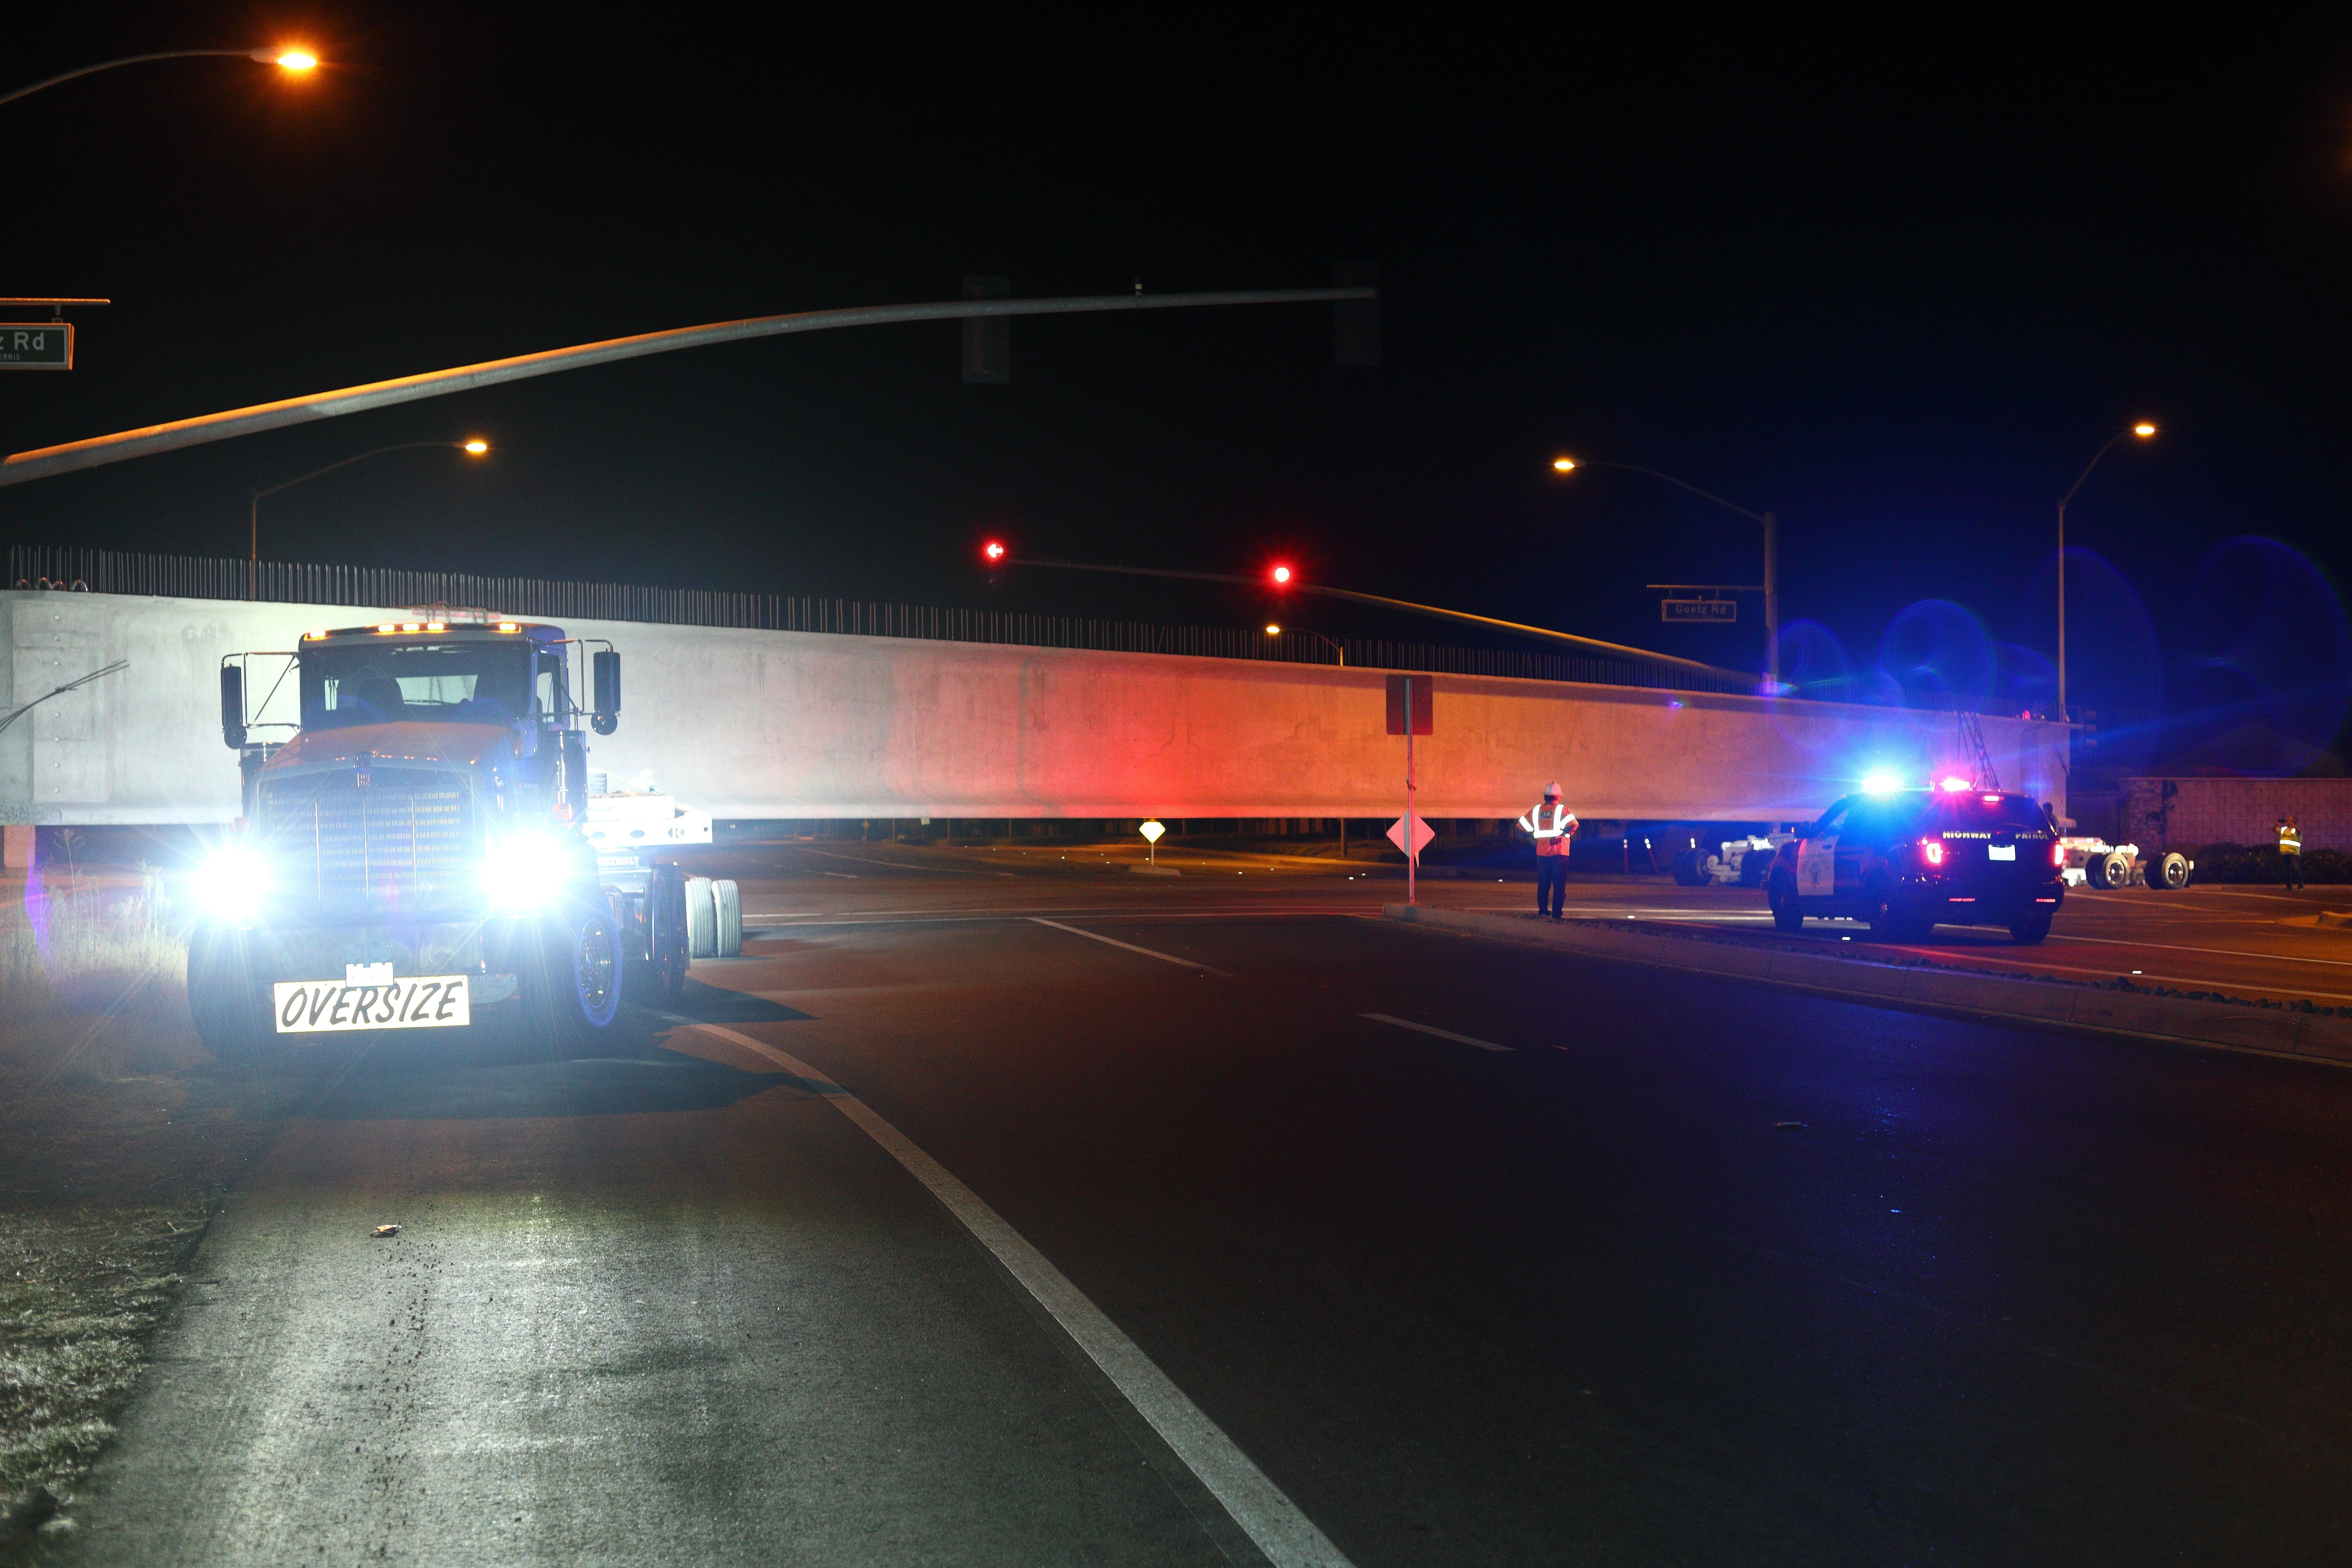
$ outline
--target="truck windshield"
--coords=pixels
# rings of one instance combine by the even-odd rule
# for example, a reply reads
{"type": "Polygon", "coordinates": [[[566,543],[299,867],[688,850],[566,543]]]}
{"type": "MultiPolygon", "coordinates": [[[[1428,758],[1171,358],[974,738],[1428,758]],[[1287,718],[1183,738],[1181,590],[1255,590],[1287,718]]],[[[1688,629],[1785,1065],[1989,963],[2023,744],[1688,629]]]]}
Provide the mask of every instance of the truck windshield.
{"type": "Polygon", "coordinates": [[[410,720],[504,724],[529,712],[530,649],[523,645],[469,643],[362,644],[306,650],[301,656],[300,686],[301,723],[307,731],[410,720]]]}

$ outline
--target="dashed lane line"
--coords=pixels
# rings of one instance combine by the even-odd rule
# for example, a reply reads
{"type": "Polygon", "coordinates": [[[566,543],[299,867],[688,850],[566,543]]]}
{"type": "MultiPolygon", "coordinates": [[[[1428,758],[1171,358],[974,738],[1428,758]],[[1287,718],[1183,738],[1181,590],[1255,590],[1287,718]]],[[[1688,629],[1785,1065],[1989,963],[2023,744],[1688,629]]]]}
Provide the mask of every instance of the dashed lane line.
{"type": "Polygon", "coordinates": [[[1031,916],[1033,922],[1159,960],[1229,978],[1233,977],[1230,973],[1199,962],[1123,942],[1041,917],[1031,916]]]}
{"type": "Polygon", "coordinates": [[[1384,1014],[1365,1013],[1359,1016],[1363,1018],[1470,1046],[1491,1052],[1510,1053],[1516,1048],[1384,1014]]]}
{"type": "Polygon", "coordinates": [[[781,1067],[827,1100],[919,1182],[1045,1309],[1205,1486],[1270,1562],[1281,1568],[1350,1568],[1348,1559],[1216,1424],[1194,1405],[1139,1348],[1035,1248],[961,1181],[848,1090],[791,1054],[722,1026],[693,1022],[692,1027],[735,1044],[781,1067]]]}

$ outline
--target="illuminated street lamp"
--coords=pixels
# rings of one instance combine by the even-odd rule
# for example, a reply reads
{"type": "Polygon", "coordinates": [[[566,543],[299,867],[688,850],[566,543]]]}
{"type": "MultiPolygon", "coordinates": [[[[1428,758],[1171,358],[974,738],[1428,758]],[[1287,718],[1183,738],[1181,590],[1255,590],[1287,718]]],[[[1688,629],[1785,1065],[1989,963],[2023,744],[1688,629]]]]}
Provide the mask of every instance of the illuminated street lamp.
{"type": "Polygon", "coordinates": [[[492,450],[487,439],[477,437],[459,440],[441,440],[398,443],[358,453],[273,487],[250,492],[250,520],[251,538],[248,576],[248,601],[257,598],[257,514],[258,500],[354,463],[395,451],[432,447],[454,448],[478,458],[492,450]]]}
{"type": "Polygon", "coordinates": [[[189,49],[155,52],[104,61],[70,70],[0,95],[1,105],[83,76],[124,66],[158,60],[195,58],[245,58],[258,63],[275,65],[290,76],[298,77],[315,69],[320,62],[313,53],[298,46],[255,49],[189,49]]]}
{"type": "Polygon", "coordinates": [[[2116,433],[2099,447],[2058,505],[2057,561],[2057,625],[2056,706],[2059,721],[2068,722],[2071,719],[2067,698],[2067,678],[2064,532],[2065,511],[2068,505],[2105,454],[2127,436],[2145,441],[2158,435],[2158,426],[2144,420],[2116,433]]]}
{"type": "Polygon", "coordinates": [[[1763,531],[1764,572],[1760,588],[1764,600],[1768,642],[1767,684],[1769,692],[1779,692],[1780,652],[1777,642],[1780,625],[1777,577],[1777,521],[1775,513],[1750,511],[1675,477],[1635,465],[1612,461],[1580,460],[1563,454],[1552,459],[1552,470],[1564,476],[1582,468],[1606,468],[1638,473],[1673,485],[1760,524],[1763,531]]]}
{"type": "MultiPolygon", "coordinates": [[[[1317,639],[1333,649],[1337,657],[1337,663],[1343,668],[1347,665],[1346,649],[1342,644],[1322,634],[1306,628],[1291,627],[1291,631],[1298,635],[1305,635],[1317,639]]],[[[1279,637],[1286,630],[1279,623],[1269,623],[1265,629],[1269,637],[1279,637]]]]}

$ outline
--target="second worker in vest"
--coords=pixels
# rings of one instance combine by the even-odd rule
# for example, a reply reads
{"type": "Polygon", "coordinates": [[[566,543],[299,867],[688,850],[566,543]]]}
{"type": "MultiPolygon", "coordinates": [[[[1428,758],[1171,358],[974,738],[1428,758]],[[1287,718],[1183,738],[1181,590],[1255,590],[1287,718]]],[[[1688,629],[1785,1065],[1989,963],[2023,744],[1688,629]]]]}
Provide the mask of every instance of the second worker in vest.
{"type": "Polygon", "coordinates": [[[1546,787],[1542,802],[1519,819],[1519,826],[1534,838],[1537,855],[1537,902],[1539,916],[1557,921],[1561,918],[1570,842],[1579,826],[1577,817],[1559,802],[1560,787],[1556,781],[1546,787]]]}
{"type": "Polygon", "coordinates": [[[2302,846],[2299,825],[2292,816],[2280,817],[2275,827],[2278,847],[2282,859],[2285,886],[2293,890],[2305,887],[2300,859],[2302,846]]]}

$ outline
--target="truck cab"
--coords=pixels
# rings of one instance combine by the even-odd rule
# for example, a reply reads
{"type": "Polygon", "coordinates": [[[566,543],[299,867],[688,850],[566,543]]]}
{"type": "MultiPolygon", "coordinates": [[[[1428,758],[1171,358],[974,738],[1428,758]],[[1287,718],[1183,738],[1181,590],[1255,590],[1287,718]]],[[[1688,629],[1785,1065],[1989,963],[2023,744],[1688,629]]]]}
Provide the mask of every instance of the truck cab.
{"type": "Polygon", "coordinates": [[[620,656],[551,626],[438,608],[377,625],[309,631],[291,653],[231,655],[220,671],[223,740],[239,753],[243,807],[235,836],[200,868],[196,891],[206,911],[190,948],[189,994],[200,1034],[226,1061],[283,1054],[334,1032],[425,1029],[518,1035],[553,1055],[592,1042],[613,1026],[625,993],[675,994],[685,974],[684,898],[675,867],[603,868],[583,830],[590,811],[587,731],[612,733],[620,711],[620,656]],[[250,671],[272,679],[259,707],[291,680],[299,696],[299,721],[289,727],[249,722],[250,671]]]}

